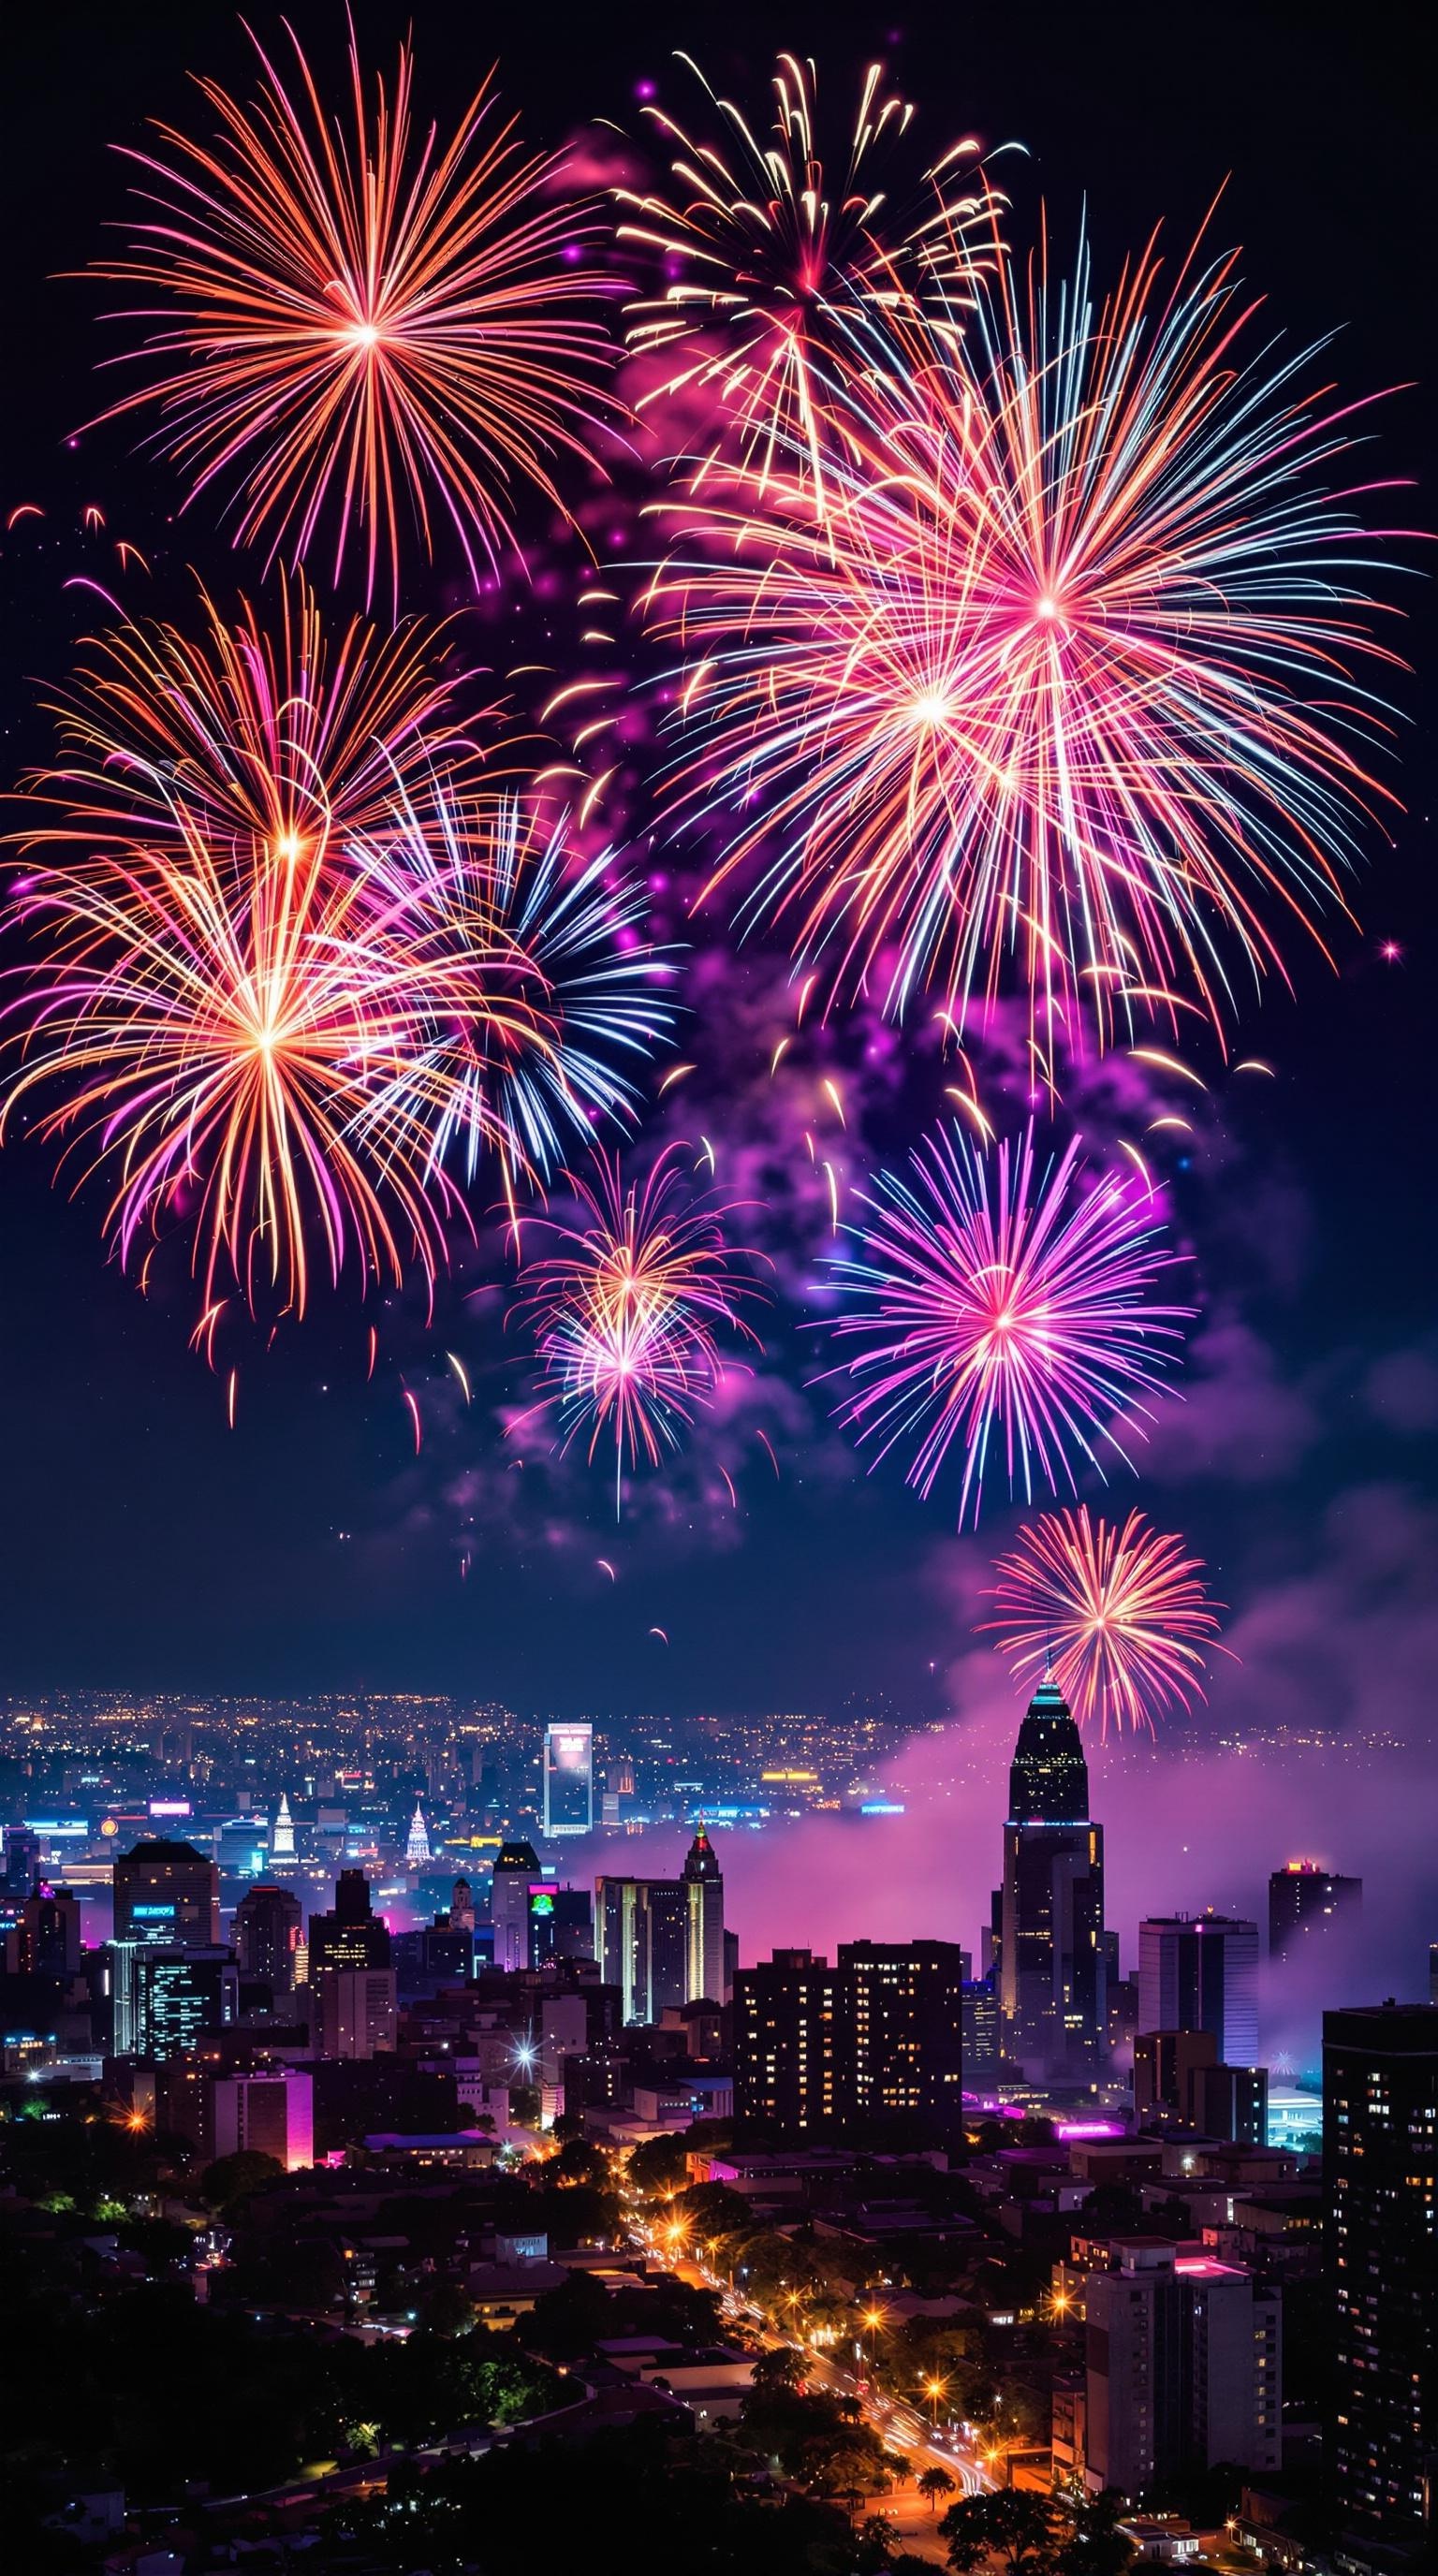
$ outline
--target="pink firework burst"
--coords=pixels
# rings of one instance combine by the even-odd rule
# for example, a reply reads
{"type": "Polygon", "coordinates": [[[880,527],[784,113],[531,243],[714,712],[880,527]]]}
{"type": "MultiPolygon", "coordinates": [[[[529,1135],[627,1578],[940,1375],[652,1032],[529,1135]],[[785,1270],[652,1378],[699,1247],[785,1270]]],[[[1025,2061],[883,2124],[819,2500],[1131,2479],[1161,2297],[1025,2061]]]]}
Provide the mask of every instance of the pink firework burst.
{"type": "Polygon", "coordinates": [[[1045,1514],[1022,1532],[1014,1551],[997,1562],[992,1593],[999,1615],[985,1624],[1019,1680],[1028,1682],[1050,1670],[1080,1723],[1151,1731],[1157,1716],[1202,1697],[1205,1662],[1218,1637],[1219,1622],[1206,1590],[1202,1561],[1187,1554],[1181,1538],[1156,1532],[1137,1510],[1112,1525],[1081,1507],[1045,1514]]]}
{"type": "Polygon", "coordinates": [[[1074,1482],[1075,1461],[1099,1465],[1101,1448],[1127,1460],[1121,1433],[1134,1427],[1173,1362],[1189,1308],[1158,1302],[1154,1291],[1179,1257],[1166,1247],[1150,1193],[1137,1175],[1089,1174],[1076,1141],[1041,1165],[1031,1122],[1020,1143],[978,1148],[956,1127],[939,1129],[911,1153],[907,1175],[884,1173],[861,1199],[868,1217],[852,1231],[856,1248],[833,1256],[830,1277],[843,1302],[826,1327],[845,1354],[827,1374],[845,1382],[839,1416],[882,1456],[905,1455],[907,1480],[927,1497],[954,1449],[963,1459],[958,1522],[979,1517],[985,1476],[1000,1467],[1009,1493],[1074,1482]]]}

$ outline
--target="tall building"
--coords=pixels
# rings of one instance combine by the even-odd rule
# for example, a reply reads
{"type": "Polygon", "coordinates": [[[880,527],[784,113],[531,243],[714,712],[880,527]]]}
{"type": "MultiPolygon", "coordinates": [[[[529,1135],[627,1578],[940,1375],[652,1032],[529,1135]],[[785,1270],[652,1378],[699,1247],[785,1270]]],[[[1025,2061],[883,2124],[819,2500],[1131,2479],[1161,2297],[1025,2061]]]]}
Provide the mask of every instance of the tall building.
{"type": "Polygon", "coordinates": [[[219,1875],[215,1859],[203,1856],[186,1842],[156,1839],[143,1841],[114,1861],[114,1941],[205,1946],[217,1945],[221,1938],[219,1875]]]}
{"type": "Polygon", "coordinates": [[[1090,1820],[1088,1773],[1079,1730],[1056,1685],[1045,1678],[1021,1723],[1011,1770],[997,1947],[1001,2044],[1005,2061],[1035,2081],[1090,2081],[1103,2064],[1107,2020],[1102,1827],[1090,1820]]]}
{"type": "Polygon", "coordinates": [[[1255,2471],[1274,2470],[1281,2458],[1282,2376],[1281,2293],[1243,2268],[1206,2256],[1179,2256],[1172,2245],[1143,2237],[1112,2242],[1113,2269],[1089,2272],[1085,2284],[1086,2381],[1085,2482],[1091,2494],[1114,2488],[1127,2497],[1165,2477],[1226,2464],[1255,2471]]]}
{"type": "Polygon", "coordinates": [[[593,1828],[593,1730],[589,1724],[550,1724],[545,1729],[543,1743],[542,1827],[545,1838],[588,1834],[593,1828]]]}
{"type": "Polygon", "coordinates": [[[310,1915],[308,1962],[311,1983],[327,1972],[344,1969],[385,1969],[390,1963],[390,1937],[386,1923],[373,1914],[370,1884],[360,1868],[342,1869],[336,1883],[334,1908],[327,1913],[310,1915]]]}
{"type": "Polygon", "coordinates": [[[1433,2472],[1438,2450],[1438,2007],[1389,2004],[1324,2013],[1323,2025],[1325,2260],[1330,2303],[1332,2416],[1326,2446],[1333,2506],[1344,2527],[1401,2551],[1431,2541],[1433,2472]]]}
{"type": "Polygon", "coordinates": [[[682,1873],[687,1893],[686,2001],[707,2000],[719,2005],[726,2000],[724,1937],[724,1886],[721,1868],[704,1826],[700,1823],[685,1860],[682,1873]]]}
{"type": "Polygon", "coordinates": [[[39,1878],[21,1906],[18,1922],[4,1940],[6,1970],[50,1978],[72,1978],[80,1968],[82,1951],[79,1899],[73,1890],[39,1878]]]}
{"type": "Polygon", "coordinates": [[[463,1877],[457,1877],[453,1883],[451,1901],[449,1912],[451,1925],[457,1929],[464,1929],[473,1932],[475,1924],[475,1911],[472,1888],[469,1881],[463,1877]]]}
{"type": "Polygon", "coordinates": [[[204,2034],[231,2024],[238,2016],[238,1972],[232,1952],[218,1945],[173,1948],[145,1943],[134,1946],[135,1989],[133,2053],[160,2062],[190,2052],[204,2034]]]}
{"type": "Polygon", "coordinates": [[[918,2115],[946,2134],[962,2128],[965,1955],[956,1943],[880,1944],[863,1941],[840,1946],[834,1966],[805,1950],[776,1951],[770,1960],[737,1972],[734,1990],[734,2085],[737,2116],[771,2123],[791,2140],[902,2115],[918,2115]]]}
{"type": "Polygon", "coordinates": [[[395,2048],[397,2035],[397,1982],[394,1968],[330,1968],[318,1981],[319,2013],[319,2054],[325,2059],[368,2059],[395,2048]]]}
{"type": "Polygon", "coordinates": [[[13,1822],[4,1828],[5,1887],[11,1895],[28,1895],[40,1871],[40,1845],[38,1833],[22,1822],[13,1822]]]}
{"type": "Polygon", "coordinates": [[[1268,1933],[1270,1957],[1278,1958],[1301,1947],[1306,1939],[1346,1919],[1350,1922],[1361,1912],[1362,1879],[1327,1872],[1317,1861],[1295,1859],[1271,1874],[1268,1885],[1268,1933]]]}
{"type": "Polygon", "coordinates": [[[603,1982],[620,1987],[621,2017],[626,2024],[657,2024],[665,2007],[688,2001],[691,1889],[687,1880],[652,1880],[603,1876],[595,1880],[594,1952],[603,1982]]]}
{"type": "Polygon", "coordinates": [[[528,1842],[508,1842],[497,1852],[492,1869],[491,1910],[494,1966],[513,1973],[530,1966],[530,1888],[540,1877],[539,1859],[528,1842]]]}
{"type": "Polygon", "coordinates": [[[269,2069],[259,2072],[215,2076],[211,2080],[210,2135],[215,2158],[247,2150],[271,2155],[290,2172],[313,2165],[313,2079],[307,2071],[269,2069]]]}
{"type": "Polygon", "coordinates": [[[1148,1918],[1139,1925],[1139,2032],[1209,2031],[1215,2037],[1218,2061],[1236,2067],[1252,2067],[1258,2062],[1258,1925],[1252,1920],[1225,1917],[1210,1910],[1197,1917],[1148,1918]]]}
{"type": "Polygon", "coordinates": [[[270,1847],[270,1858],[274,1863],[293,1862],[296,1857],[296,1849],[293,1822],[286,1792],[282,1790],[270,1847]]]}
{"type": "Polygon", "coordinates": [[[409,1829],[406,1848],[406,1866],[413,1868],[420,1868],[429,1866],[432,1856],[427,1827],[423,1816],[421,1804],[417,1801],[409,1829]]]}
{"type": "Polygon", "coordinates": [[[296,1980],[296,1963],[302,1936],[302,1913],[297,1897],[281,1887],[263,1884],[246,1891],[235,1911],[232,1931],[241,1974],[267,1983],[275,1995],[293,1992],[296,1980]]]}

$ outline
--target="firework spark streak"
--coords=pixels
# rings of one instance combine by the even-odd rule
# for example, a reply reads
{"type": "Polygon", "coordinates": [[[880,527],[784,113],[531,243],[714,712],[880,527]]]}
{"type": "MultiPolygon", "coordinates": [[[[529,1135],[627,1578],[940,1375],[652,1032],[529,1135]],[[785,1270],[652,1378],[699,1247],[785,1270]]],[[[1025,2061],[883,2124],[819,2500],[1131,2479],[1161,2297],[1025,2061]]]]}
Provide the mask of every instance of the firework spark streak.
{"type": "Polygon", "coordinates": [[[321,527],[333,532],[335,574],[358,548],[371,595],[383,562],[397,594],[401,556],[412,529],[431,555],[435,512],[452,524],[471,567],[512,551],[511,502],[525,485],[562,509],[552,470],[560,455],[588,462],[610,350],[602,326],[584,313],[599,284],[582,263],[595,218],[551,198],[562,180],[563,160],[524,155],[510,124],[492,123],[487,82],[463,114],[449,146],[412,127],[412,55],[402,45],[393,86],[376,81],[372,109],[352,36],[349,131],[326,110],[297,40],[295,78],[289,89],[260,46],[258,95],[248,108],[207,78],[197,84],[219,123],[211,145],[158,125],[169,159],[131,152],[152,217],[136,223],[129,255],[97,264],[97,273],[147,298],[114,318],[153,325],[135,354],[160,372],[103,416],[157,411],[152,443],[191,477],[191,498],[213,484],[232,497],[238,539],[294,562],[310,556],[321,527]]]}
{"type": "Polygon", "coordinates": [[[638,1094],[615,1060],[645,1061],[669,1031],[673,1016],[661,990],[677,967],[641,935],[646,891],[606,850],[587,860],[578,853],[572,814],[518,791],[451,797],[440,780],[428,780],[419,793],[400,786],[386,832],[355,849],[381,912],[413,956],[421,978],[462,981],[478,955],[496,959],[512,1005],[450,1020],[376,1098],[363,1124],[377,1135],[394,1119],[402,1137],[428,1124],[436,1170],[457,1147],[467,1181],[473,1180],[484,1147],[498,1148],[510,1183],[527,1171],[547,1177],[596,1119],[628,1125],[638,1112],[638,1094]]]}
{"type": "Polygon", "coordinates": [[[656,628],[679,645],[672,785],[680,815],[726,834],[714,887],[742,868],[739,922],[778,921],[836,999],[864,992],[895,1017],[928,992],[962,1025],[967,1004],[1012,982],[1028,990],[1046,1047],[1149,1017],[1198,1011],[1223,1030],[1236,1010],[1235,967],[1252,983],[1283,967],[1279,931],[1338,902],[1375,789],[1362,753],[1383,712],[1354,675],[1366,662],[1395,660],[1374,641],[1351,495],[1331,495],[1324,477],[1349,446],[1343,414],[1295,390],[1300,362],[1244,357],[1244,310],[1231,256],[1203,268],[1196,250],[1166,290],[1153,242],[1095,312],[1084,251],[1071,284],[1051,283],[1042,258],[1023,285],[1003,262],[959,332],[909,310],[861,313],[822,394],[827,511],[815,526],[807,451],[791,436],[787,472],[720,469],[671,508],[672,550],[648,591],[656,628]]]}
{"type": "Polygon", "coordinates": [[[657,106],[645,114],[673,155],[670,194],[615,192],[630,215],[618,237],[641,245],[662,262],[670,282],[663,294],[638,303],[631,311],[630,346],[677,362],[657,392],[671,397],[694,385],[714,388],[738,429],[740,448],[764,478],[782,452],[803,453],[820,513],[824,505],[824,465],[819,432],[816,368],[842,344],[842,315],[857,303],[894,304],[928,278],[941,279],[952,306],[979,262],[992,254],[991,197],[975,176],[978,144],[960,141],[927,173],[927,206],[888,240],[885,201],[874,183],[876,167],[909,126],[914,110],[885,88],[882,68],[868,69],[838,186],[827,189],[820,149],[814,65],[785,54],[774,75],[771,140],[762,143],[739,108],[716,94],[695,64],[680,56],[700,81],[724,133],[723,147],[692,139],[657,106]]]}
{"type": "Polygon", "coordinates": [[[857,1249],[831,1256],[830,1279],[845,1303],[825,1324],[836,1344],[854,1352],[825,1373],[846,1382],[838,1416],[882,1456],[907,1454],[906,1479],[927,1497],[955,1446],[964,1458],[958,1523],[980,1514],[985,1477],[997,1462],[1010,1493],[1073,1482],[1075,1459],[1098,1463],[1100,1446],[1126,1459],[1119,1430],[1135,1425],[1174,1358],[1187,1308],[1157,1303],[1153,1290],[1173,1262],[1138,1176],[1104,1174],[1089,1182],[1075,1141],[1040,1169],[1031,1124],[1020,1143],[981,1150],[956,1126],[939,1130],[911,1153],[908,1177],[885,1173],[860,1199],[869,1216],[851,1231],[857,1249]]]}
{"type": "Polygon", "coordinates": [[[741,1310],[763,1293],[723,1231],[730,1208],[710,1194],[693,1195],[682,1146],[671,1145],[642,1182],[625,1182],[618,1159],[596,1154],[592,1179],[570,1175],[581,1208],[576,1225],[550,1228],[560,1248],[533,1264],[515,1310],[526,1320],[540,1364],[539,1408],[554,1411],[564,1443],[587,1433],[588,1456],[613,1443],[617,1515],[625,1466],[656,1465],[718,1391],[724,1368],[719,1336],[730,1331],[756,1342],[741,1310]]]}
{"type": "Polygon", "coordinates": [[[1083,1507],[1044,1515],[1021,1533],[1016,1550],[996,1563],[993,1595],[999,1615],[986,1623],[1019,1680],[1029,1682],[1049,1669],[1082,1724],[1151,1729],[1157,1716],[1201,1697],[1206,1654],[1217,1638],[1219,1623],[1204,1587],[1202,1562],[1185,1554],[1181,1539],[1156,1533],[1137,1510],[1112,1526],[1083,1507]]]}

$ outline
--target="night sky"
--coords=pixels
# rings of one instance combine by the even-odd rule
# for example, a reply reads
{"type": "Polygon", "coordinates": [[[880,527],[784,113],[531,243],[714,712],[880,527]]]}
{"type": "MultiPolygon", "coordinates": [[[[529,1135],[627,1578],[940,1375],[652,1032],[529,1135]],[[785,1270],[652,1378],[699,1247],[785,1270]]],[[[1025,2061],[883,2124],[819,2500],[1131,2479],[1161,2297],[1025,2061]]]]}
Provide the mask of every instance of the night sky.
{"type": "MultiPolygon", "coordinates": [[[[815,1362],[792,1310],[778,1327],[764,1399],[782,1470],[745,1466],[738,1515],[714,1513],[700,1458],[639,1499],[616,1534],[603,1475],[511,1460],[496,1414],[514,1396],[513,1364],[476,1256],[461,1258],[431,1327],[416,1307],[374,1308],[385,1356],[368,1384],[355,1286],[243,1373],[237,1429],[226,1429],[220,1382],[187,1350],[187,1308],[140,1294],[102,1254],[96,1194],[69,1202],[37,1145],[0,1153],[0,1691],[115,1687],[276,1692],[344,1687],[460,1691],[542,1710],[821,1708],[871,1693],[919,1715],[961,1698],[975,1593],[1017,1514],[986,1514],[982,1543],[955,1541],[952,1481],[923,1504],[891,1467],[866,1476],[803,1383],[815,1362]],[[442,1353],[462,1351],[476,1378],[473,1409],[457,1405],[442,1353]],[[400,1385],[420,1398],[427,1443],[416,1461],[400,1385]]],[[[1394,846],[1373,833],[1353,925],[1332,925],[1337,974],[1291,939],[1294,992],[1247,1005],[1238,1047],[1273,1064],[1276,1082],[1213,1079],[1177,1202],[1202,1289],[1184,1408],[1165,1410],[1139,1477],[1113,1484],[1204,1555],[1243,1664],[1220,1670],[1213,1712],[1426,1730],[1438,1653],[1433,1587],[1438,1412],[1432,1091],[1435,948],[1431,687],[1437,637],[1423,544],[1407,542],[1381,592],[1406,607],[1394,846]]],[[[1372,414],[1372,473],[1415,481],[1374,510],[1397,527],[1432,526],[1431,67],[1419,58],[1421,12],[1390,5],[983,10],[727,9],[480,12],[418,4],[354,12],[367,57],[385,61],[412,22],[420,102],[447,116],[498,51],[503,93],[535,143],[557,144],[594,115],[633,125],[637,81],[691,106],[669,50],[692,48],[717,84],[761,103],[775,44],[817,49],[824,87],[846,102],[862,61],[886,51],[933,147],[960,130],[1028,146],[1004,167],[1015,241],[1032,239],[1041,203],[1066,247],[1085,201],[1101,280],[1161,217],[1181,245],[1226,180],[1214,241],[1237,241],[1274,327],[1300,343],[1338,333],[1324,367],[1349,395],[1407,386],[1372,414]]],[[[223,596],[260,582],[200,506],[177,528],[171,470],[132,456],[124,423],[63,443],[96,409],[100,289],[54,275],[83,267],[124,205],[124,174],[106,146],[139,140],[146,115],[203,123],[186,71],[248,81],[247,45],[231,11],[199,0],[115,10],[62,1],[21,11],[8,31],[3,514],[23,500],[47,510],[0,544],[0,760],[12,776],[47,746],[32,684],[60,679],[97,605],[67,577],[113,577],[113,547],[77,534],[86,502],[152,558],[156,579],[121,594],[136,611],[181,605],[187,561],[223,596]]],[[[698,978],[698,1024],[683,1040],[731,1167],[764,1185],[766,1113],[755,1081],[775,960],[757,951],[723,993],[698,978]]],[[[931,1109],[932,1068],[918,1063],[867,1086],[854,1163],[902,1148],[931,1109]]],[[[293,14],[313,59],[341,71],[342,12],[302,3],[293,14]]],[[[476,622],[474,657],[504,666],[534,604],[476,622]]],[[[462,566],[409,576],[407,609],[450,608],[462,566]]]]}

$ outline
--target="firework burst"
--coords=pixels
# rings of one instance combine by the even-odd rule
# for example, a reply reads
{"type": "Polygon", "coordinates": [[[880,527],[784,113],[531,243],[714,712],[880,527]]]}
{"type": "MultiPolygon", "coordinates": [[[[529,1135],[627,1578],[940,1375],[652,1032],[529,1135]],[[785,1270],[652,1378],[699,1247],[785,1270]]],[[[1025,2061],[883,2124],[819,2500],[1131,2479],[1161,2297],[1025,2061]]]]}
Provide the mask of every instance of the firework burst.
{"type": "Polygon", "coordinates": [[[333,1279],[353,1255],[365,1277],[399,1279],[413,1262],[432,1278],[454,1197],[431,1166],[429,1126],[397,1106],[374,1137],[363,1116],[454,1020],[497,1023],[494,1044],[538,1056],[551,1044],[502,923],[463,952],[418,950],[405,917],[348,858],[348,839],[384,817],[399,789],[418,815],[467,777],[473,749],[451,722],[447,690],[427,677],[421,644],[403,633],[383,643],[352,625],[330,657],[310,593],[286,588],[277,639],[248,611],[230,628],[207,601],[208,634],[196,645],[172,629],[127,627],[98,640],[91,663],[61,704],[58,764],[29,783],[37,819],[22,836],[32,859],[7,908],[30,946],[2,1020],[13,1067],[0,1104],[0,1128],[38,1111],[40,1135],[63,1144],[62,1160],[109,1175],[108,1231],[123,1264],[173,1230],[187,1234],[208,1314],[229,1294],[303,1313],[316,1246],[333,1279]]]}
{"type": "Polygon", "coordinates": [[[728,843],[712,885],[745,869],[739,921],[775,920],[837,998],[865,993],[894,1017],[927,992],[961,1024],[967,1004],[1012,982],[1026,990],[1048,1046],[1061,1022],[1072,1045],[1148,1016],[1199,1012],[1223,1031],[1236,1009],[1235,967],[1253,984],[1283,965],[1279,934],[1337,903],[1374,792],[1362,751],[1382,717],[1355,675],[1365,660],[1393,661],[1373,640],[1355,516],[1324,479],[1348,446],[1342,414],[1296,392],[1297,359],[1275,367],[1242,355],[1244,312],[1231,258],[1188,262],[1166,290],[1152,243],[1095,311],[1084,252],[1072,283],[1052,285],[1042,258],[1023,283],[1001,262],[959,334],[910,309],[858,314],[822,405],[828,502],[822,528],[808,503],[808,455],[794,436],[786,475],[729,470],[676,504],[673,552],[649,590],[658,629],[680,643],[673,783],[683,815],[720,826],[728,843]]]}
{"type": "Polygon", "coordinates": [[[722,1334],[734,1333],[756,1341],[742,1310],[762,1292],[724,1231],[731,1208],[711,1193],[694,1194],[682,1145],[668,1147],[642,1182],[624,1180],[618,1159],[595,1155],[592,1178],[570,1175],[580,1205],[576,1224],[550,1227],[559,1247],[532,1265],[518,1304],[540,1362],[539,1408],[553,1411],[565,1444],[586,1434],[589,1459],[605,1444],[614,1447],[616,1513],[626,1466],[653,1465],[675,1448],[701,1408],[712,1403],[723,1378],[722,1334]]]}
{"type": "Polygon", "coordinates": [[[1001,1632],[995,1641],[1019,1680],[1029,1682],[1050,1670],[1079,1721],[1107,1729],[1152,1727],[1157,1716],[1203,1697],[1204,1660],[1217,1639],[1219,1623],[1205,1589],[1202,1561],[1186,1555],[1181,1539],[1156,1533],[1137,1510],[1121,1525],[1092,1520],[1086,1505],[1045,1515],[1022,1532],[1015,1551],[997,1562],[993,1595],[999,1615],[984,1626],[1001,1632]]]}
{"type": "Polygon", "coordinates": [[[814,65],[784,54],[773,77],[773,112],[768,141],[761,141],[738,106],[716,95],[696,65],[679,56],[700,81],[723,142],[695,141],[658,106],[645,112],[671,154],[671,187],[666,194],[616,192],[628,214],[619,238],[641,245],[664,266],[667,289],[631,308],[629,345],[669,366],[658,392],[669,397],[695,386],[712,388],[738,431],[740,450],[765,478],[781,455],[803,455],[821,515],[825,483],[816,373],[843,343],[843,316],[859,303],[892,304],[915,293],[923,280],[942,281],[951,308],[981,260],[992,253],[989,194],[978,173],[978,144],[957,142],[926,175],[927,203],[909,222],[895,222],[875,181],[891,148],[908,130],[914,110],[886,88],[881,67],[868,69],[843,163],[827,172],[821,154],[814,65]]]}
{"type": "Polygon", "coordinates": [[[498,1149],[508,1184],[527,1172],[547,1177],[593,1122],[632,1123],[640,1100],[626,1065],[637,1068],[669,1034],[673,1014],[664,994],[676,962],[644,937],[645,889],[607,849],[587,859],[579,852],[572,814],[537,795],[514,792],[452,797],[440,781],[428,781],[421,796],[399,791],[386,833],[355,848],[387,935],[401,939],[422,981],[461,990],[476,958],[489,958],[511,1007],[497,1008],[486,991],[471,1016],[437,1024],[432,1039],[375,1098],[361,1125],[379,1135],[395,1120],[401,1138],[428,1125],[434,1170],[455,1155],[471,1182],[485,1148],[498,1149]]]}
{"type": "Polygon", "coordinates": [[[1153,1292],[1177,1257],[1164,1247],[1151,1196],[1136,1176],[1087,1175],[1076,1142],[1040,1167],[1031,1124],[1020,1144],[978,1149],[957,1127],[938,1130],[910,1154],[908,1177],[886,1172],[862,1199],[867,1219],[851,1230],[856,1248],[833,1256],[830,1277],[843,1302],[826,1327],[846,1356],[825,1374],[844,1381],[839,1417],[878,1455],[905,1454],[907,1480],[927,1497],[953,1449],[963,1457],[958,1523],[980,1514],[985,1477],[997,1466],[1010,1493],[1073,1482],[1075,1460],[1099,1465],[1103,1448],[1127,1461],[1120,1432],[1133,1429],[1174,1358],[1187,1308],[1160,1303],[1153,1292]]]}
{"type": "Polygon", "coordinates": [[[321,531],[332,532],[335,574],[357,549],[371,595],[383,564],[397,596],[401,558],[412,533],[432,555],[436,516],[451,523],[472,570],[514,550],[510,506],[525,486],[563,509],[553,472],[561,456],[589,463],[610,351],[603,327],[588,314],[598,283],[582,262],[595,218],[558,200],[563,160],[525,154],[484,84],[446,147],[413,126],[411,52],[402,45],[393,85],[376,80],[372,107],[352,35],[349,128],[327,112],[297,39],[291,88],[257,44],[262,76],[249,107],[207,78],[197,84],[218,122],[209,144],[160,124],[168,159],[133,152],[149,217],[136,222],[128,255],[98,264],[96,273],[145,297],[115,318],[152,325],[135,354],[158,372],[104,415],[156,412],[152,443],[190,478],[192,498],[213,485],[229,497],[239,542],[263,544],[268,558],[307,559],[321,531]]]}

